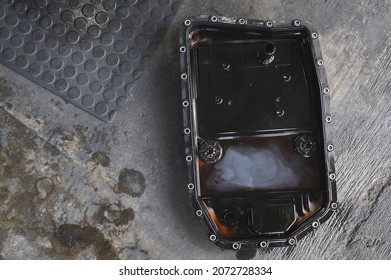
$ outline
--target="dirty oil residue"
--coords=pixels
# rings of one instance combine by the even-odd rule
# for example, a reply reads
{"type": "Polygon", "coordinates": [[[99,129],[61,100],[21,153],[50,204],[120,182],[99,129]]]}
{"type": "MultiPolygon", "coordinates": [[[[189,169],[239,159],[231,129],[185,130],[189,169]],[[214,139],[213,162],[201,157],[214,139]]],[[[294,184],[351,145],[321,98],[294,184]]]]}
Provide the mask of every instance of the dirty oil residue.
{"type": "Polygon", "coordinates": [[[144,191],[146,186],[145,179],[142,173],[138,171],[132,169],[128,169],[126,168],[122,170],[121,169],[119,176],[119,181],[117,185],[115,186],[114,191],[118,193],[125,193],[132,196],[133,197],[138,197],[142,195],[144,191]]]}
{"type": "Polygon", "coordinates": [[[54,185],[52,180],[51,179],[47,177],[44,177],[37,180],[34,185],[37,192],[37,195],[39,199],[45,199],[53,190],[54,185]]]}
{"type": "Polygon", "coordinates": [[[110,159],[106,153],[101,151],[99,151],[94,153],[93,153],[90,160],[96,165],[100,165],[103,167],[108,167],[110,164],[110,159]]]}
{"type": "Polygon", "coordinates": [[[257,251],[256,249],[241,249],[236,252],[236,259],[241,260],[249,260],[255,258],[257,251]]]}
{"type": "Polygon", "coordinates": [[[116,251],[112,245],[111,242],[105,239],[103,233],[97,229],[89,226],[83,227],[79,225],[69,224],[61,224],[57,230],[52,241],[53,246],[56,252],[60,254],[64,259],[70,259],[74,258],[77,253],[89,246],[93,246],[97,259],[106,260],[118,259],[116,251]]]}
{"type": "Polygon", "coordinates": [[[126,225],[128,222],[133,220],[135,216],[133,208],[129,208],[123,209],[119,206],[114,204],[106,205],[92,204],[86,209],[85,216],[85,222],[91,225],[94,225],[108,223],[113,223],[115,226],[126,225]]]}
{"type": "Polygon", "coordinates": [[[4,186],[0,186],[0,201],[4,201],[8,199],[9,193],[9,192],[8,188],[4,186]]]}

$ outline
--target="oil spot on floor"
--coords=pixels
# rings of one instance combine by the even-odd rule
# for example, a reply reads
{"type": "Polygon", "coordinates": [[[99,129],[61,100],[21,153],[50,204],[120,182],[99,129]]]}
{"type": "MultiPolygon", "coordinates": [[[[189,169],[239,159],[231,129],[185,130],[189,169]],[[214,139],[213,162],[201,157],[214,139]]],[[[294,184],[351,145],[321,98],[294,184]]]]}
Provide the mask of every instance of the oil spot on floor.
{"type": "Polygon", "coordinates": [[[5,201],[7,200],[9,196],[9,192],[8,188],[4,186],[0,186],[0,201],[5,201]]]}
{"type": "Polygon", "coordinates": [[[96,165],[100,165],[103,167],[108,167],[110,164],[110,159],[106,153],[101,151],[99,151],[94,153],[93,153],[90,160],[96,165]]]}
{"type": "Polygon", "coordinates": [[[119,206],[114,204],[106,205],[92,204],[86,209],[85,216],[85,222],[91,225],[94,225],[108,223],[113,223],[115,226],[126,225],[128,222],[133,220],[135,216],[133,209],[129,207],[130,208],[123,209],[119,206]]]}
{"type": "Polygon", "coordinates": [[[124,193],[129,195],[133,197],[138,197],[142,195],[144,191],[146,186],[145,179],[142,173],[133,169],[130,169],[126,168],[122,170],[121,169],[119,176],[119,180],[118,184],[114,187],[114,191],[117,193],[124,193]]]}
{"type": "Polygon", "coordinates": [[[92,246],[97,259],[104,259],[109,260],[118,259],[117,253],[109,240],[105,239],[103,233],[94,227],[88,226],[83,227],[79,225],[71,224],[61,224],[58,228],[52,240],[53,247],[56,252],[61,255],[61,258],[66,259],[72,259],[80,252],[87,249],[92,246]]]}
{"type": "Polygon", "coordinates": [[[249,260],[255,258],[257,251],[256,249],[241,249],[236,252],[236,258],[239,260],[249,260]]]}
{"type": "Polygon", "coordinates": [[[44,199],[52,192],[53,188],[54,185],[52,180],[50,178],[44,177],[39,179],[38,179],[35,184],[36,192],[37,190],[37,195],[39,199],[44,199]]]}

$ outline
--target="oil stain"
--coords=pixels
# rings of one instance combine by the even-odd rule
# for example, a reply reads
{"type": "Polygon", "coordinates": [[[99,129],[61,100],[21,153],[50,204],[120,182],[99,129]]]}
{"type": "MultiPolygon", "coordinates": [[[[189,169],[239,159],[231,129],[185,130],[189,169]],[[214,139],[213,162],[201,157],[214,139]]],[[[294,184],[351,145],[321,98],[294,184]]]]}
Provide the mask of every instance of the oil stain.
{"type": "Polygon", "coordinates": [[[79,225],[71,224],[61,224],[54,235],[54,239],[52,240],[52,244],[57,253],[59,253],[65,259],[71,259],[75,257],[77,253],[86,248],[93,245],[97,259],[104,260],[110,260],[119,259],[116,251],[109,240],[106,240],[102,232],[95,228],[90,226],[83,227],[79,225]]]}
{"type": "Polygon", "coordinates": [[[93,153],[91,156],[91,162],[92,162],[97,165],[101,165],[103,167],[108,167],[110,164],[110,159],[106,153],[101,151],[100,151],[93,153]]]}
{"type": "Polygon", "coordinates": [[[255,249],[241,249],[236,252],[236,258],[239,260],[248,260],[252,259],[256,256],[257,250],[255,249]]]}
{"type": "Polygon", "coordinates": [[[8,188],[4,186],[0,186],[0,201],[4,201],[8,199],[9,193],[9,192],[8,188]]]}
{"type": "Polygon", "coordinates": [[[94,225],[108,223],[112,223],[116,226],[125,225],[135,217],[134,210],[131,208],[122,209],[118,206],[114,204],[107,205],[91,204],[87,209],[85,213],[85,222],[91,225],[94,225]]]}
{"type": "Polygon", "coordinates": [[[124,193],[132,196],[133,197],[140,197],[143,193],[145,189],[146,186],[145,179],[142,173],[133,169],[129,169],[125,168],[125,169],[121,170],[119,176],[119,180],[118,184],[114,187],[114,191],[117,193],[124,193]]]}
{"type": "Polygon", "coordinates": [[[53,182],[50,178],[46,177],[45,177],[38,179],[35,183],[35,188],[37,192],[37,195],[39,199],[45,199],[52,191],[54,186],[53,182]]]}

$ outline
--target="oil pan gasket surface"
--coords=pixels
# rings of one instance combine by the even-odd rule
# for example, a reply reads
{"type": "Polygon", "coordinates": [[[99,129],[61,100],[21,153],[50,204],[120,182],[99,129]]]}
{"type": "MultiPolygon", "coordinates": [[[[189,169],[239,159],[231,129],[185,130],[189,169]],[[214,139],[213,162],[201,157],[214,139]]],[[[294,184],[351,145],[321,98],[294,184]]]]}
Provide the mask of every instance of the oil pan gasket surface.
{"type": "Polygon", "coordinates": [[[206,222],[210,230],[209,240],[223,247],[237,249],[244,247],[293,246],[301,238],[327,220],[338,207],[337,203],[333,146],[330,137],[330,126],[329,91],[317,32],[309,23],[298,20],[286,22],[241,19],[218,16],[198,16],[185,19],[180,35],[180,56],[184,129],[189,182],[188,187],[196,215],[206,222]],[[292,176],[281,179],[283,171],[292,176]],[[272,170],[274,160],[276,169],[272,170]]]}
{"type": "Polygon", "coordinates": [[[179,0],[140,1],[134,0],[95,0],[91,1],[81,0],[52,1],[44,0],[27,1],[17,0],[2,0],[0,6],[0,62],[53,93],[106,122],[111,122],[144,69],[165,33],[166,28],[180,4],[179,0]]]}

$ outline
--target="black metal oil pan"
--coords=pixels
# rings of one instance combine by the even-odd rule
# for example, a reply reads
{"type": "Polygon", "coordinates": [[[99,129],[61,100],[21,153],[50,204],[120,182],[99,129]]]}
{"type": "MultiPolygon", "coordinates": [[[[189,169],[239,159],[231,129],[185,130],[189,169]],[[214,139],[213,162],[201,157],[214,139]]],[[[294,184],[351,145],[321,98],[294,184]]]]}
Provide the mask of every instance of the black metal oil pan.
{"type": "Polygon", "coordinates": [[[188,187],[197,216],[206,222],[210,230],[209,240],[223,247],[237,249],[246,247],[293,246],[301,238],[327,220],[337,208],[334,155],[330,132],[329,88],[327,82],[317,32],[309,23],[300,20],[286,21],[254,20],[217,16],[195,16],[185,20],[180,33],[180,55],[186,161],[188,165],[188,187]]]}

